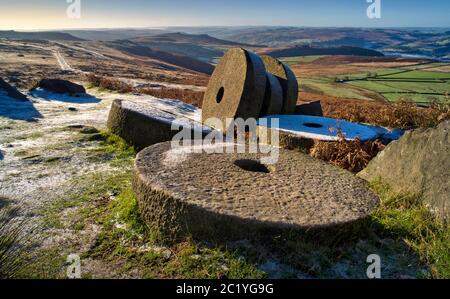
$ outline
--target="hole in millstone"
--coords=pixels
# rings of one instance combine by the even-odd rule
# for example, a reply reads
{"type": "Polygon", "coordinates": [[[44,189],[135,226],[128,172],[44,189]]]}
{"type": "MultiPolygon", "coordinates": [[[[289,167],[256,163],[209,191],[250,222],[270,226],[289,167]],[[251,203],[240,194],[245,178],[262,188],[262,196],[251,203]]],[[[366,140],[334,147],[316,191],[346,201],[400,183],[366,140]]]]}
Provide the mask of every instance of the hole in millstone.
{"type": "Polygon", "coordinates": [[[216,98],[216,102],[219,103],[223,100],[224,92],[225,91],[224,88],[225,87],[221,87],[218,92],[216,98]]]}
{"type": "Polygon", "coordinates": [[[316,123],[304,123],[303,125],[307,127],[314,128],[322,128],[323,126],[323,125],[316,123]]]}
{"type": "Polygon", "coordinates": [[[268,168],[263,164],[258,161],[254,160],[245,159],[243,160],[237,160],[233,163],[237,166],[242,169],[246,171],[264,173],[270,173],[270,169],[268,168]]]}

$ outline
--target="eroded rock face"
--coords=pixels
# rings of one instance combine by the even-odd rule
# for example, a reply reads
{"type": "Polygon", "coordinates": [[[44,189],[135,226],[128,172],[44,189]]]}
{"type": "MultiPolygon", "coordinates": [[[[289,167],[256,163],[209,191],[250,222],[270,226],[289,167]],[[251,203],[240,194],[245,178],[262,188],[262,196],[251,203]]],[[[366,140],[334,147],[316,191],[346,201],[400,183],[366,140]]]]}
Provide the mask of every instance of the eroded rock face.
{"type": "Polygon", "coordinates": [[[85,88],[82,86],[71,82],[66,80],[54,79],[44,79],[39,82],[38,86],[49,91],[62,94],[68,94],[72,95],[81,94],[85,94],[86,92],[85,88]]]}
{"type": "Polygon", "coordinates": [[[2,79],[0,77],[0,95],[3,94],[7,95],[9,97],[22,101],[26,101],[28,100],[27,97],[20,92],[2,79]]]}
{"type": "Polygon", "coordinates": [[[425,204],[441,218],[448,220],[450,219],[450,137],[449,133],[450,125],[450,121],[445,121],[436,128],[426,129],[420,129],[408,132],[399,140],[392,143],[371,162],[365,170],[357,175],[369,181],[380,179],[383,183],[387,184],[396,192],[422,196],[425,204]]]}
{"type": "Polygon", "coordinates": [[[352,224],[370,214],[379,205],[379,199],[368,187],[365,181],[356,177],[348,172],[300,153],[281,149],[278,163],[271,165],[261,163],[262,154],[236,153],[209,154],[204,152],[191,153],[182,149],[171,149],[170,143],[161,143],[147,148],[138,154],[135,164],[133,188],[137,196],[141,212],[146,222],[153,228],[157,228],[166,238],[175,239],[188,235],[196,237],[217,240],[251,238],[259,234],[278,233],[282,230],[301,229],[328,229],[343,225],[352,224]]]}

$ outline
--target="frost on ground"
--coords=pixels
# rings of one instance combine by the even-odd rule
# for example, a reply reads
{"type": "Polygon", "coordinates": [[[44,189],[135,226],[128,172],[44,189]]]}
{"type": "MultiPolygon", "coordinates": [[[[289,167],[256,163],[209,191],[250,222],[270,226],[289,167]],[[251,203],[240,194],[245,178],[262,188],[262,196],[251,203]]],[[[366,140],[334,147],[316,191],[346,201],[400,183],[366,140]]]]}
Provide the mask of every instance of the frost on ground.
{"type": "MultiPolygon", "coordinates": [[[[61,259],[63,265],[68,255],[74,253],[83,254],[95,248],[103,228],[98,222],[80,223],[80,210],[86,207],[74,206],[64,206],[55,212],[58,219],[49,219],[55,223],[48,225],[48,208],[77,191],[93,184],[91,180],[94,176],[106,177],[129,170],[131,166],[115,165],[106,157],[97,157],[92,160],[92,152],[100,146],[100,141],[81,139],[80,128],[86,127],[105,128],[109,110],[114,99],[143,103],[167,114],[182,115],[192,121],[200,121],[200,110],[171,99],[157,99],[150,96],[126,94],[120,95],[94,89],[88,90],[91,96],[75,97],[54,94],[38,89],[28,94],[30,102],[19,102],[0,95],[0,198],[6,197],[12,204],[20,208],[20,216],[39,228],[36,240],[36,250],[50,253],[50,260],[61,259]]],[[[418,271],[416,259],[408,254],[397,255],[407,251],[402,248],[391,252],[387,249],[401,247],[388,240],[377,248],[370,244],[362,243],[346,252],[345,256],[332,265],[318,253],[309,249],[304,251],[301,246],[288,250],[287,257],[283,260],[272,254],[267,248],[244,241],[229,245],[231,251],[245,251],[244,259],[257,253],[259,260],[253,264],[272,278],[311,278],[306,272],[320,272],[323,277],[364,278],[366,269],[365,259],[367,255],[385,247],[387,254],[383,258],[388,264],[390,277],[398,277],[404,275],[414,276],[418,271]],[[328,265],[326,271],[316,270],[319,264],[328,265]],[[299,257],[303,258],[302,267],[294,266],[299,257]]],[[[82,259],[83,272],[86,277],[101,278],[142,278],[145,266],[132,267],[123,272],[124,265],[118,265],[119,261],[112,261],[89,256],[82,259]]],[[[180,259],[167,248],[150,245],[140,245],[136,252],[148,252],[148,256],[158,255],[166,263],[178,265],[180,259]]],[[[194,264],[207,260],[212,262],[218,258],[207,254],[200,256],[200,261],[196,259],[197,253],[193,253],[185,259],[194,264]]],[[[49,277],[64,277],[64,269],[60,265],[58,273],[50,273],[40,269],[36,276],[40,278],[49,277]]],[[[112,225],[118,230],[127,230],[126,224],[118,222],[112,225]]],[[[117,201],[116,194],[111,194],[102,200],[109,202],[117,201]]],[[[225,271],[229,270],[226,265],[219,266],[225,271]]],[[[154,271],[159,273],[161,268],[154,271]]]]}
{"type": "MultiPolygon", "coordinates": [[[[62,215],[58,215],[58,221],[62,221],[62,225],[53,225],[47,227],[47,210],[62,200],[71,196],[77,190],[89,185],[93,176],[100,175],[108,176],[126,171],[123,165],[116,166],[106,157],[92,160],[92,152],[100,146],[100,141],[93,140],[83,141],[79,128],[92,127],[100,130],[105,128],[109,110],[114,99],[121,99],[132,102],[142,102],[162,111],[166,114],[183,114],[194,121],[200,117],[199,111],[189,105],[180,105],[180,102],[168,99],[159,99],[149,96],[115,94],[92,89],[87,91],[91,94],[77,97],[52,93],[41,89],[37,89],[27,94],[30,101],[20,102],[3,95],[0,96],[0,197],[8,200],[12,206],[20,208],[20,218],[27,219],[30,224],[29,230],[39,234],[32,239],[38,244],[32,244],[41,250],[60,249],[57,253],[63,257],[71,253],[66,251],[76,247],[79,253],[87,251],[93,245],[100,230],[97,224],[89,224],[82,230],[72,229],[77,226],[77,207],[63,209],[62,215]]],[[[93,277],[118,277],[109,265],[97,260],[85,259],[83,265],[93,277]]],[[[47,273],[42,273],[42,277],[46,277],[47,273]]]]}

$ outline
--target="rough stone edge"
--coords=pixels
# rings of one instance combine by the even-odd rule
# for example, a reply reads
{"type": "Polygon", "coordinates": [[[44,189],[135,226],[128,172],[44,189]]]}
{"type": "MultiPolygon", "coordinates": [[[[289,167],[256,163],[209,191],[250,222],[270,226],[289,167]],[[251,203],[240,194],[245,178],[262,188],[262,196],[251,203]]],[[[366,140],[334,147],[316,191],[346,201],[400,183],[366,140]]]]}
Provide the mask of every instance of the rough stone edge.
{"type": "MultiPolygon", "coordinates": [[[[157,233],[161,237],[163,242],[171,243],[183,240],[188,237],[219,243],[242,239],[259,239],[293,233],[297,233],[314,238],[333,238],[337,236],[341,237],[347,234],[357,234],[370,215],[343,223],[332,223],[325,225],[303,226],[285,223],[245,219],[231,215],[220,214],[191,203],[183,202],[166,191],[156,184],[148,184],[140,174],[138,166],[135,161],[132,184],[133,190],[137,198],[139,210],[144,221],[152,231],[157,233]]],[[[138,161],[140,152],[135,160],[138,161]]]]}
{"type": "MultiPolygon", "coordinates": [[[[140,150],[155,144],[171,140],[180,131],[172,130],[171,123],[125,108],[122,105],[122,100],[117,99],[113,101],[107,122],[107,127],[112,133],[121,137],[130,144],[134,146],[138,150],[140,150]]],[[[192,128],[191,136],[196,136],[192,128]]],[[[207,135],[205,132],[202,137],[207,135]]]]}
{"type": "Polygon", "coordinates": [[[298,100],[299,87],[298,83],[297,78],[289,66],[282,62],[277,59],[267,55],[260,56],[261,57],[265,66],[266,71],[276,76],[280,81],[283,90],[284,96],[283,106],[282,110],[282,114],[294,114],[296,109],[297,100],[298,100]],[[280,77],[280,73],[279,73],[273,69],[276,68],[280,69],[281,66],[283,70],[283,76],[284,78],[280,77]],[[273,67],[270,66],[274,64],[274,68],[273,67]]]}

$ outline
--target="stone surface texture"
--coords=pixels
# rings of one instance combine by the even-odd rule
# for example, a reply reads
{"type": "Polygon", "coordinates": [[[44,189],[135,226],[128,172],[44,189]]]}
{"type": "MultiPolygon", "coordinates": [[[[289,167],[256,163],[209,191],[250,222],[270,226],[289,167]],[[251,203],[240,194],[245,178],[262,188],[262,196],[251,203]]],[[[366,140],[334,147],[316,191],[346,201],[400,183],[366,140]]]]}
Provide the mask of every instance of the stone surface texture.
{"type": "Polygon", "coordinates": [[[219,62],[209,82],[204,98],[202,109],[202,122],[206,124],[222,131],[226,131],[226,120],[229,119],[241,118],[245,119],[252,118],[257,118],[260,114],[264,99],[266,84],[266,72],[262,61],[260,57],[253,53],[240,48],[234,48],[229,50],[219,62]],[[212,118],[219,118],[223,125],[220,129],[216,124],[208,122],[212,118]]]}
{"type": "Polygon", "coordinates": [[[188,118],[189,111],[195,109],[195,107],[173,100],[166,104],[165,101],[161,100],[156,102],[140,103],[119,100],[115,100],[112,105],[107,122],[108,129],[113,133],[123,138],[129,143],[139,150],[154,144],[171,140],[182,128],[186,128],[191,131],[192,139],[197,137],[202,138],[212,131],[202,126],[200,123],[188,118]],[[173,123],[177,125],[179,129],[172,130],[173,123]],[[179,104],[179,108],[175,107],[179,104]]]}
{"type": "Polygon", "coordinates": [[[170,143],[162,143],[147,148],[139,153],[135,162],[133,187],[136,194],[142,215],[148,224],[170,238],[178,238],[189,234],[195,237],[236,239],[250,237],[256,234],[288,229],[330,228],[341,225],[350,224],[367,216],[379,205],[379,199],[368,187],[367,183],[348,172],[298,152],[280,149],[279,163],[271,165],[260,164],[261,154],[242,153],[224,154],[191,153],[178,149],[171,149],[170,143]]]}
{"type": "Polygon", "coordinates": [[[450,221],[450,137],[449,133],[450,127],[450,121],[445,121],[436,128],[424,129],[419,129],[407,132],[400,140],[393,142],[370,163],[358,176],[370,181],[381,179],[382,182],[390,186],[394,192],[420,196],[426,205],[442,219],[450,221]]]}
{"type": "Polygon", "coordinates": [[[283,91],[284,97],[284,101],[283,105],[282,114],[294,114],[296,109],[296,105],[298,97],[298,82],[296,77],[292,70],[288,66],[277,59],[270,56],[264,55],[262,58],[264,64],[267,72],[272,74],[278,78],[281,84],[283,91]]]}

